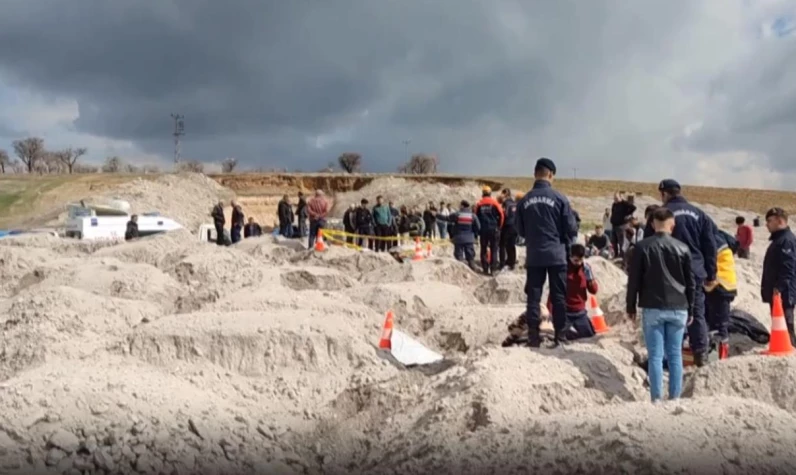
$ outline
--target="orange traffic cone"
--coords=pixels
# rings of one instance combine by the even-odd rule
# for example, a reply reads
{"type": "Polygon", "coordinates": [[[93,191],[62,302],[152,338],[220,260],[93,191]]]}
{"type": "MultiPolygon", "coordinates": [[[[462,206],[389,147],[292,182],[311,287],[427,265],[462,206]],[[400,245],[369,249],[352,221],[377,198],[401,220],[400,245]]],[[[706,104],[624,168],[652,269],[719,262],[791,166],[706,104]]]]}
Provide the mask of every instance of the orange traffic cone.
{"type": "Polygon", "coordinates": [[[412,261],[420,261],[424,260],[423,254],[422,251],[422,246],[419,238],[416,238],[415,245],[415,252],[412,261]]]}
{"type": "Polygon", "coordinates": [[[322,229],[319,228],[317,234],[315,243],[314,250],[319,252],[323,252],[327,250],[327,247],[323,239],[322,233],[322,229]]]}
{"type": "Polygon", "coordinates": [[[394,315],[392,311],[388,311],[386,317],[383,327],[382,334],[378,345],[379,349],[390,350],[391,348],[391,339],[394,322],[394,315]]]}
{"type": "Polygon", "coordinates": [[[589,308],[588,310],[592,325],[594,327],[595,333],[600,334],[608,332],[610,329],[605,320],[604,315],[598,303],[596,296],[590,294],[589,304],[589,308]]]}
{"type": "Polygon", "coordinates": [[[426,253],[426,257],[428,258],[432,257],[432,246],[431,242],[428,242],[427,244],[426,253]]]}
{"type": "Polygon", "coordinates": [[[790,340],[790,336],[786,325],[781,296],[775,293],[773,300],[771,315],[771,327],[769,348],[763,354],[774,356],[784,356],[791,355],[794,350],[790,340]]]}

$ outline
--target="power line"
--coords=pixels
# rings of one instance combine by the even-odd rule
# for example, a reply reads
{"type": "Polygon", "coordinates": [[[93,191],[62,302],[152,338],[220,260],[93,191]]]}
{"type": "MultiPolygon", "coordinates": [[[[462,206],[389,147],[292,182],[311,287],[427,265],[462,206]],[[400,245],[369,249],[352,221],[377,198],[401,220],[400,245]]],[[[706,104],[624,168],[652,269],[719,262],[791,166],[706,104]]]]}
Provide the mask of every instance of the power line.
{"type": "Polygon", "coordinates": [[[407,158],[407,160],[410,160],[411,158],[409,155],[409,148],[408,150],[409,145],[411,142],[411,140],[407,139],[406,139],[401,142],[405,145],[405,151],[407,158]]]}
{"type": "Polygon", "coordinates": [[[171,116],[174,121],[174,129],[173,133],[174,141],[174,161],[175,167],[179,163],[181,156],[181,141],[180,137],[185,135],[184,120],[184,115],[172,113],[171,116]]]}

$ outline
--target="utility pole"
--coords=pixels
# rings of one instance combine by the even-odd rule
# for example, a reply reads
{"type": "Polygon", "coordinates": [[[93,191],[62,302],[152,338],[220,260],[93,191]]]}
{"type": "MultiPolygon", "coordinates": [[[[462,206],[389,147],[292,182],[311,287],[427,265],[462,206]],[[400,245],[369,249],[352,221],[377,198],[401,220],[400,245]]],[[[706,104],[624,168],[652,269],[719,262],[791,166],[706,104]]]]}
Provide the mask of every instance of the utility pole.
{"type": "Polygon", "coordinates": [[[174,129],[173,133],[174,141],[174,159],[175,169],[181,158],[180,156],[181,152],[180,148],[181,144],[180,139],[181,136],[185,135],[184,126],[184,115],[172,113],[171,116],[174,121],[174,129]]]}
{"type": "Polygon", "coordinates": [[[405,145],[405,151],[407,158],[407,160],[410,160],[412,158],[409,156],[409,152],[408,147],[412,140],[406,139],[401,142],[405,145]]]}
{"type": "Polygon", "coordinates": [[[573,179],[577,179],[577,168],[575,167],[573,167],[573,179]]]}

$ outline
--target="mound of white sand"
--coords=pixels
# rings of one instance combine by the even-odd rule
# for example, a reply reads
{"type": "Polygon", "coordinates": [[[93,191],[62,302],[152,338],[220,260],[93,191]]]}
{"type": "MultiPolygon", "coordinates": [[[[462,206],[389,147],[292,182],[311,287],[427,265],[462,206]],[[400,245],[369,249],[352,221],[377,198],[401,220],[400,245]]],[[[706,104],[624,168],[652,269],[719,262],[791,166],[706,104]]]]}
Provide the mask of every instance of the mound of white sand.
{"type": "MultiPolygon", "coordinates": [[[[486,278],[451,258],[448,248],[421,262],[400,264],[388,255],[333,247],[324,253],[303,250],[303,242],[278,240],[266,235],[225,249],[195,240],[191,229],[125,243],[96,244],[36,236],[3,238],[0,247],[0,472],[29,473],[33,470],[68,473],[554,473],[783,473],[795,470],[793,361],[759,356],[737,357],[699,370],[688,380],[685,400],[673,404],[649,405],[644,373],[634,362],[634,354],[643,352],[637,326],[624,322],[625,274],[603,258],[588,259],[601,286],[598,298],[613,331],[594,339],[553,350],[501,349],[509,325],[525,308],[523,271],[486,278]],[[446,364],[423,372],[396,366],[376,349],[387,310],[394,310],[396,327],[446,356],[446,364]]],[[[131,183],[108,195],[129,200],[137,212],[156,209],[189,225],[205,222],[212,202],[227,192],[201,176],[188,175],[131,183]]],[[[404,204],[473,199],[479,194],[475,184],[460,188],[382,179],[344,199],[380,194],[404,204]]],[[[739,294],[734,304],[768,324],[768,311],[757,299],[765,234],[758,228],[751,260],[738,262],[739,294]]],[[[573,200],[584,219],[598,221],[607,200],[573,200]]],[[[718,223],[731,223],[736,211],[716,209],[718,223]]]]}

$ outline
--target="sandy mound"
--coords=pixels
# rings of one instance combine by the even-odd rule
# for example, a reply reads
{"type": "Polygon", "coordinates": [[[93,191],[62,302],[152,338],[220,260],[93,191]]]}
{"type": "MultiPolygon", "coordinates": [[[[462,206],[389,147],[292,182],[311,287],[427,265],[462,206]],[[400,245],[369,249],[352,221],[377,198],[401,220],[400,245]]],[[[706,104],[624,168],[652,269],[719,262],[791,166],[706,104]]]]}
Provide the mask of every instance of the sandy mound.
{"type": "MultiPolygon", "coordinates": [[[[575,410],[558,415],[541,416],[531,420],[520,430],[506,430],[496,423],[456,437],[442,424],[420,435],[406,435],[393,440],[393,446],[402,446],[401,452],[374,453],[369,461],[360,465],[363,473],[386,473],[434,473],[457,474],[498,473],[641,473],[658,474],[681,473],[694,474],[715,473],[742,474],[751,472],[769,474],[788,473],[796,469],[793,427],[796,419],[784,411],[753,401],[729,398],[710,398],[656,406],[645,402],[575,410]],[[529,441],[544,441],[529,446],[529,441]]],[[[491,419],[486,412],[477,419],[485,422],[491,419]]]]}
{"type": "Polygon", "coordinates": [[[272,265],[280,265],[286,263],[299,252],[306,253],[306,243],[293,240],[276,241],[272,236],[262,236],[264,237],[246,239],[235,245],[236,249],[247,253],[259,262],[272,265]]]}
{"type": "Polygon", "coordinates": [[[350,278],[333,269],[318,267],[306,267],[308,268],[294,269],[284,271],[281,276],[281,282],[283,286],[289,289],[297,291],[312,290],[319,290],[323,291],[330,290],[341,290],[350,288],[355,286],[355,282],[350,278]]]}
{"type": "Polygon", "coordinates": [[[313,251],[307,251],[299,252],[289,260],[293,265],[305,265],[321,267],[330,267],[346,273],[358,279],[364,273],[369,273],[378,270],[388,272],[392,269],[401,266],[393,257],[386,253],[364,252],[332,245],[326,252],[320,253],[313,251]]]}
{"type": "Polygon", "coordinates": [[[200,363],[209,362],[236,373],[249,376],[259,376],[290,371],[295,375],[310,372],[317,376],[330,375],[339,382],[341,373],[379,365],[374,347],[361,336],[362,332],[343,322],[340,316],[319,311],[277,311],[266,314],[257,312],[213,313],[201,313],[168,317],[140,328],[131,337],[130,348],[133,355],[145,361],[165,367],[169,367],[180,361],[200,363]]]}
{"type": "Polygon", "coordinates": [[[791,413],[796,412],[796,361],[792,358],[780,358],[761,356],[739,356],[708,367],[702,368],[689,380],[686,392],[696,397],[718,395],[735,396],[758,400],[781,408],[791,413]]]}
{"type": "Polygon", "coordinates": [[[57,286],[67,286],[83,290],[96,295],[134,300],[141,300],[170,307],[175,299],[183,290],[183,286],[167,275],[155,268],[145,264],[124,263],[115,259],[108,258],[94,261],[83,261],[67,268],[62,268],[57,271],[47,271],[43,279],[35,287],[42,289],[57,286]]]}
{"type": "Polygon", "coordinates": [[[85,291],[67,287],[55,287],[42,289],[36,288],[25,290],[12,299],[0,304],[0,325],[4,329],[0,341],[0,381],[21,370],[51,360],[52,356],[68,358],[82,358],[122,341],[129,330],[142,322],[157,320],[163,311],[154,304],[146,302],[134,302],[119,298],[96,296],[85,291]]]}
{"type": "Polygon", "coordinates": [[[79,471],[161,473],[205,473],[241,473],[254,467],[266,469],[266,459],[291,457],[288,427],[300,428],[301,415],[289,416],[296,409],[269,397],[266,408],[254,399],[260,395],[255,386],[226,378],[210,369],[188,369],[183,373],[168,372],[123,359],[109,359],[101,362],[55,365],[35,370],[9,382],[16,389],[3,391],[2,406],[7,409],[0,411],[0,440],[3,444],[6,466],[27,467],[29,458],[40,470],[46,465],[63,473],[71,469],[79,471]],[[254,445],[243,454],[240,449],[245,444],[254,445]],[[265,420],[257,414],[269,415],[265,420]]]}
{"type": "Polygon", "coordinates": [[[391,177],[373,179],[367,186],[356,191],[347,193],[336,193],[335,198],[335,204],[332,211],[333,216],[340,217],[351,204],[359,204],[362,198],[368,198],[373,204],[378,195],[383,196],[385,202],[393,201],[396,207],[404,205],[408,207],[419,206],[423,207],[432,201],[436,206],[440,201],[451,203],[454,209],[458,209],[459,203],[463,200],[467,200],[473,203],[481,196],[481,189],[476,182],[467,183],[463,186],[452,187],[438,183],[420,182],[391,177]]]}
{"type": "Polygon", "coordinates": [[[162,215],[174,219],[192,232],[196,231],[200,224],[211,222],[209,214],[213,206],[221,199],[229,199],[232,195],[230,191],[221,186],[213,180],[201,174],[191,174],[164,175],[154,180],[137,179],[131,182],[121,185],[105,196],[87,200],[87,202],[94,202],[106,200],[110,198],[124,200],[129,202],[133,213],[141,213],[157,211],[162,215]]]}
{"type": "MultiPolygon", "coordinates": [[[[480,303],[485,304],[519,304],[527,302],[527,296],[525,292],[525,276],[519,273],[501,274],[496,275],[494,279],[489,279],[484,282],[476,289],[474,294],[480,303]]],[[[542,296],[545,300],[547,296],[542,296]]]]}
{"type": "Polygon", "coordinates": [[[471,289],[482,283],[485,279],[474,272],[465,264],[449,258],[433,258],[418,262],[409,262],[390,267],[381,268],[362,274],[359,280],[366,284],[394,283],[407,282],[423,282],[436,281],[471,289]]]}
{"type": "Polygon", "coordinates": [[[163,234],[150,236],[129,242],[122,242],[115,245],[102,248],[92,254],[96,257],[111,257],[127,263],[145,263],[163,269],[175,264],[179,259],[181,254],[193,251],[197,252],[202,249],[207,249],[208,244],[199,241],[186,229],[182,229],[163,234]]]}

